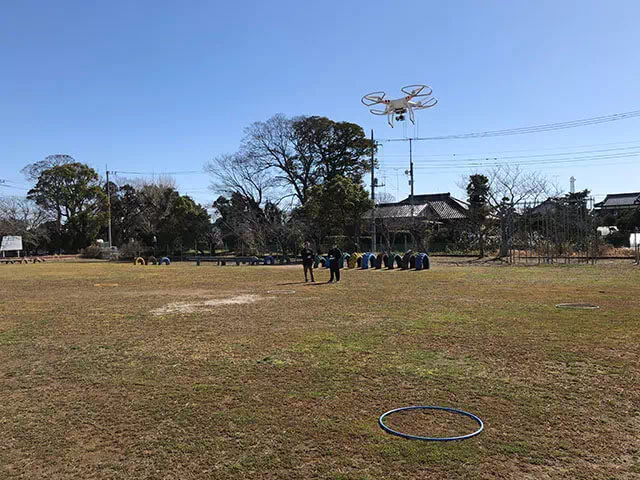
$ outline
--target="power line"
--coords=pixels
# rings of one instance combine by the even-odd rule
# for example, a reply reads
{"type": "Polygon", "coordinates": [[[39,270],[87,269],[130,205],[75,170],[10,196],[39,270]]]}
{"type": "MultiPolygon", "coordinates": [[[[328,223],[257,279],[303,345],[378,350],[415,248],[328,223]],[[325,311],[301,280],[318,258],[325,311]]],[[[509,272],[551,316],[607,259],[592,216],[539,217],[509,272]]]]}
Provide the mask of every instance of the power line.
{"type": "Polygon", "coordinates": [[[182,175],[201,174],[204,172],[200,171],[193,171],[195,170],[188,171],[184,171],[162,172],[145,172],[127,171],[123,171],[117,170],[119,171],[110,171],[114,174],[137,175],[154,175],[158,176],[163,175],[182,175]]]}
{"type": "Polygon", "coordinates": [[[18,190],[28,191],[30,189],[26,188],[12,185],[9,185],[1,181],[0,182],[0,187],[17,189],[18,190]]]}
{"type": "MultiPolygon", "coordinates": [[[[421,170],[438,169],[446,169],[449,171],[463,171],[471,169],[511,166],[522,166],[539,165],[539,162],[533,162],[529,163],[512,164],[502,163],[487,163],[462,165],[440,166],[417,166],[413,168],[421,170]]],[[[611,166],[630,165],[637,164],[638,160],[629,160],[631,161],[607,162],[603,163],[599,162],[587,164],[581,163],[580,168],[592,167],[611,166]]],[[[573,162],[549,162],[545,164],[545,169],[566,168],[572,165],[566,165],[573,162]]],[[[636,157],[640,157],[640,152],[633,155],[627,155],[624,157],[612,157],[615,158],[636,157]]],[[[396,168],[388,167],[384,170],[402,170],[402,168],[396,168]]],[[[594,159],[588,159],[580,160],[585,162],[595,160],[594,159]]]]}
{"type": "MultiPolygon", "coordinates": [[[[510,153],[531,152],[555,150],[568,150],[580,148],[599,147],[604,147],[618,145],[640,144],[640,140],[634,140],[632,141],[627,141],[613,142],[594,144],[587,144],[558,147],[542,147],[522,149],[507,150],[483,152],[481,153],[449,153],[437,154],[413,153],[414,157],[432,158],[439,157],[456,157],[465,155],[470,156],[480,156],[484,157],[491,155],[510,153]]],[[[383,156],[392,157],[406,157],[406,153],[384,153],[383,156]]],[[[567,154],[576,153],[574,152],[567,152],[567,154]]]]}
{"type": "Polygon", "coordinates": [[[574,158],[556,159],[524,160],[515,162],[511,161],[501,162],[499,157],[482,159],[483,160],[474,159],[471,161],[459,163],[439,164],[418,164],[415,168],[426,169],[451,169],[496,166],[515,166],[538,165],[568,164],[588,161],[607,160],[636,157],[640,156],[640,150],[632,152],[604,155],[592,155],[574,158]]]}
{"type": "MultiPolygon", "coordinates": [[[[443,159],[429,161],[421,158],[418,162],[425,163],[447,166],[472,162],[494,161],[501,160],[517,160],[512,163],[518,163],[524,160],[529,160],[538,159],[542,163],[553,159],[548,157],[571,157],[569,158],[559,158],[556,160],[560,161],[584,158],[577,155],[601,154],[609,155],[623,155],[629,153],[634,154],[640,151],[640,145],[636,146],[607,149],[592,150],[588,150],[573,152],[558,152],[545,154],[529,155],[522,155],[495,157],[469,157],[467,158],[455,157],[443,164],[443,159]]],[[[602,155],[596,155],[597,158],[602,155]]]]}
{"type": "MultiPolygon", "coordinates": [[[[460,139],[480,138],[502,136],[526,134],[544,132],[579,127],[617,121],[640,116],[640,110],[618,113],[610,115],[595,117],[585,119],[538,125],[499,130],[495,130],[458,134],[427,137],[420,137],[414,138],[411,140],[420,141],[449,140],[460,139]]],[[[382,139],[377,141],[388,142],[402,142],[410,140],[406,138],[400,139],[382,139]]]]}

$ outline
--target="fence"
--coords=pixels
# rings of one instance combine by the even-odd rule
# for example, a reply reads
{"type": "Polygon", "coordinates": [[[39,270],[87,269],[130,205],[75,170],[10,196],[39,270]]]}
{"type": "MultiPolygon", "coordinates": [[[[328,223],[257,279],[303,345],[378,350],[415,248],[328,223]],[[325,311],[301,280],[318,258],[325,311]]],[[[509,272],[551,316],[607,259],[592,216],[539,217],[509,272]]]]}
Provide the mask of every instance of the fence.
{"type": "Polygon", "coordinates": [[[424,223],[424,246],[417,245],[408,228],[397,229],[394,234],[393,248],[399,250],[426,248],[431,254],[478,255],[482,249],[487,257],[499,257],[510,263],[593,263],[604,256],[621,256],[633,258],[633,249],[605,249],[606,242],[597,230],[599,220],[597,212],[593,209],[594,199],[572,194],[561,197],[548,199],[542,202],[523,202],[515,204],[506,203],[492,213],[481,226],[466,220],[459,220],[454,222],[424,223]]]}
{"type": "Polygon", "coordinates": [[[501,219],[502,238],[506,244],[507,260],[512,263],[570,263],[589,262],[594,263],[600,257],[601,236],[597,231],[597,219],[593,211],[593,199],[562,199],[550,199],[540,204],[526,203],[517,206],[512,213],[505,216],[501,219]]]}

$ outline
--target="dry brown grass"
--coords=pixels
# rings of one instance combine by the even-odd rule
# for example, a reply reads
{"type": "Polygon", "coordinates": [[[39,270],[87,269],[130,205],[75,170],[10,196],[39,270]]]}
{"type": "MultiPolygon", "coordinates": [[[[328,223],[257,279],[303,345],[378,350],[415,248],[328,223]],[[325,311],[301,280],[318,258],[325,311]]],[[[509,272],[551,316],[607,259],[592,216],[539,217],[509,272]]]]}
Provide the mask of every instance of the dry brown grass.
{"type": "MultiPolygon", "coordinates": [[[[345,271],[340,285],[303,285],[301,267],[138,266],[100,263],[48,264],[0,266],[0,478],[49,479],[153,479],[232,478],[299,479],[527,478],[630,479],[640,476],[640,270],[629,265],[512,267],[442,266],[424,272],[345,271]],[[392,408],[414,404],[448,405],[477,413],[485,422],[485,433],[463,443],[437,444],[404,440],[384,433],[377,425],[378,415],[392,408]],[[565,302],[598,303],[600,310],[559,310],[553,306],[565,302]],[[175,302],[200,305],[192,311],[153,313],[175,302]],[[253,303],[213,303],[238,296],[255,296],[253,303]],[[280,295],[266,292],[292,289],[296,294],[280,295]]],[[[395,420],[415,433],[444,433],[446,425],[463,431],[466,425],[405,417],[395,420]]],[[[328,273],[321,270],[316,278],[327,280],[328,273]]]]}

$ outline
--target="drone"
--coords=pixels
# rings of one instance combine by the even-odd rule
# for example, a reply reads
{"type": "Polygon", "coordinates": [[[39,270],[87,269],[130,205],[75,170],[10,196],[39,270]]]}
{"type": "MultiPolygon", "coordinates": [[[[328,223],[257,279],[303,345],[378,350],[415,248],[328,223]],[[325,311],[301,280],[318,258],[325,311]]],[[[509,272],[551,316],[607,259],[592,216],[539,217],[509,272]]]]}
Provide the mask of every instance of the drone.
{"type": "Polygon", "coordinates": [[[394,125],[394,116],[396,121],[404,121],[407,112],[412,123],[415,124],[414,117],[414,110],[420,110],[433,107],[437,104],[437,99],[431,97],[432,89],[426,85],[409,85],[400,90],[407,95],[397,99],[385,99],[385,92],[380,91],[367,94],[362,97],[361,101],[365,106],[370,107],[376,105],[384,105],[384,110],[370,109],[371,113],[377,115],[387,115],[389,124],[393,129],[394,125]],[[415,102],[414,99],[420,99],[415,102]]]}

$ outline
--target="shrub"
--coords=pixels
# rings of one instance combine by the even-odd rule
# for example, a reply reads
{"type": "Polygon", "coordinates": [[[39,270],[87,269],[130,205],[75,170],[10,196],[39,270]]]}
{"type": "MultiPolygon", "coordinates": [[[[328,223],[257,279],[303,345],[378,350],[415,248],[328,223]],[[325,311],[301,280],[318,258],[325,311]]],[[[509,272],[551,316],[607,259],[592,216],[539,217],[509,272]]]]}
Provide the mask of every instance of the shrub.
{"type": "Polygon", "coordinates": [[[137,241],[132,241],[121,246],[119,252],[119,259],[129,261],[140,256],[146,256],[150,249],[137,241]]]}
{"type": "Polygon", "coordinates": [[[91,245],[81,250],[80,256],[83,258],[87,258],[100,259],[104,258],[103,254],[104,254],[103,250],[99,246],[91,245]]]}

